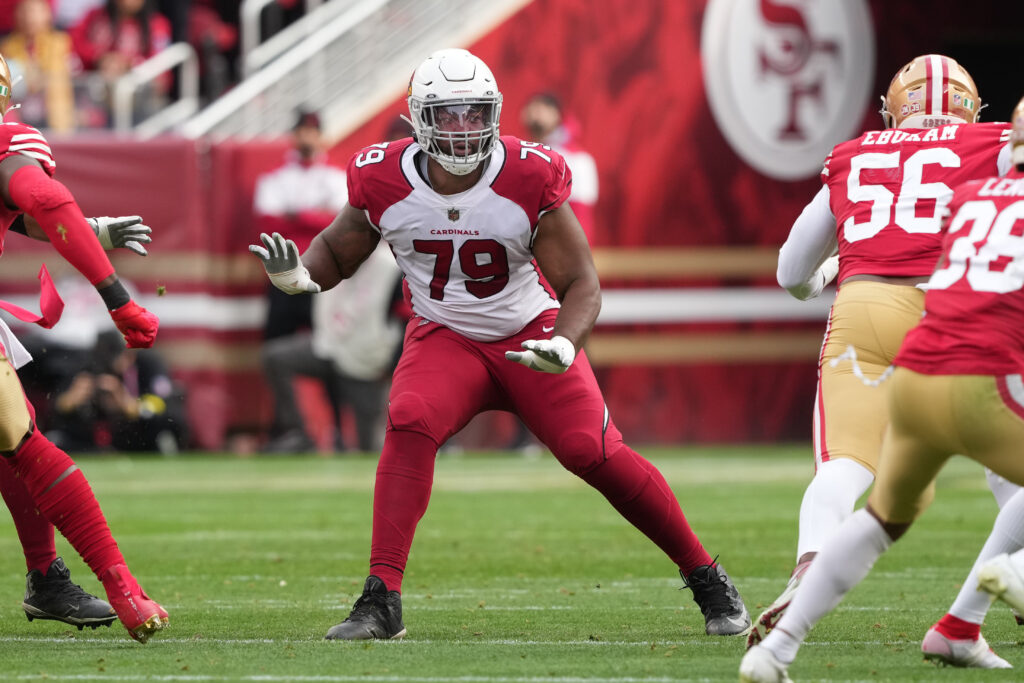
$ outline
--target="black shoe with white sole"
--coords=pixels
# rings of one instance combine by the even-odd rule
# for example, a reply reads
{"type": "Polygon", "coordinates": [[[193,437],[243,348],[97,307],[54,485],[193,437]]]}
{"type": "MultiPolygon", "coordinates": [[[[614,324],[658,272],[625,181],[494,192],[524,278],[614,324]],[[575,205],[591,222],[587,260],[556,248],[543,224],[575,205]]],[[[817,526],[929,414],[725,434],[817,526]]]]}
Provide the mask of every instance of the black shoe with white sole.
{"type": "Polygon", "coordinates": [[[332,640],[401,639],[407,634],[402,619],[401,594],[397,591],[388,591],[383,581],[376,576],[371,575],[366,580],[362,595],[357,599],[349,616],[345,621],[331,628],[326,634],[325,639],[332,640]]]}
{"type": "Polygon", "coordinates": [[[687,576],[681,574],[686,588],[693,590],[693,598],[700,608],[705,618],[707,635],[738,635],[745,634],[751,625],[750,617],[737,590],[722,566],[714,562],[709,565],[700,566],[687,576]]]}
{"type": "Polygon", "coordinates": [[[62,559],[58,556],[49,567],[45,575],[38,570],[32,570],[27,574],[25,598],[22,605],[29,622],[35,619],[59,621],[76,627],[80,630],[87,626],[94,629],[101,625],[109,627],[118,617],[109,603],[88,593],[70,580],[70,573],[62,559]]]}

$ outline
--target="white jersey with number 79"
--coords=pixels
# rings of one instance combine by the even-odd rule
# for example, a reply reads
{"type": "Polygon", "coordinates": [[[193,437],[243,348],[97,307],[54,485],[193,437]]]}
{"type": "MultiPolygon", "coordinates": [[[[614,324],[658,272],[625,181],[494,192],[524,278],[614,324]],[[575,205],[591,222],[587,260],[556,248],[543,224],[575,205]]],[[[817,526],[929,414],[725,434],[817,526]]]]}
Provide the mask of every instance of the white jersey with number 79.
{"type": "Polygon", "coordinates": [[[357,152],[348,165],[349,203],[365,214],[391,248],[408,284],[414,315],[445,326],[475,341],[496,341],[512,336],[543,311],[559,307],[559,303],[534,262],[532,248],[541,216],[566,202],[571,190],[571,174],[562,157],[548,147],[502,135],[489,158],[480,180],[471,188],[454,196],[436,193],[426,179],[426,156],[412,139],[374,145],[357,152]]]}

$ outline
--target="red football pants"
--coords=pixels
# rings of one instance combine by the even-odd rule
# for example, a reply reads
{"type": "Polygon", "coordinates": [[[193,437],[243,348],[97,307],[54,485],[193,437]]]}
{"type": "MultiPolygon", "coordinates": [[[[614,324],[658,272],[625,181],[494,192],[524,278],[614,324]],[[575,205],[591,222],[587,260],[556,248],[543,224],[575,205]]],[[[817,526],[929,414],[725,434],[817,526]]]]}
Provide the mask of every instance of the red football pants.
{"type": "Polygon", "coordinates": [[[550,309],[514,336],[497,342],[477,342],[464,337],[443,326],[414,318],[407,328],[403,354],[394,374],[389,403],[387,431],[375,485],[371,572],[382,578],[391,590],[399,590],[415,528],[428,504],[437,448],[483,410],[500,409],[517,413],[534,434],[548,447],[563,466],[599,490],[623,516],[655,542],[686,573],[712,561],[689,526],[672,491],[656,468],[623,443],[621,434],[613,424],[585,353],[580,353],[567,372],[560,375],[537,372],[504,358],[505,350],[519,349],[523,340],[551,337],[542,327],[552,327],[558,311],[550,309]]]}

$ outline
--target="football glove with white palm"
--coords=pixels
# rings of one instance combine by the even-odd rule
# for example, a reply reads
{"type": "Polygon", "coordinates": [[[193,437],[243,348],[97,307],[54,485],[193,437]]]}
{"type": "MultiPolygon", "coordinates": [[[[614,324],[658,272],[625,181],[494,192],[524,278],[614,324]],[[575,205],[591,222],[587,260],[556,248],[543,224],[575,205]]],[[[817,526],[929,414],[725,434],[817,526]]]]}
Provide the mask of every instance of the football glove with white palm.
{"type": "Polygon", "coordinates": [[[506,359],[519,363],[533,370],[555,374],[562,374],[570,367],[574,360],[576,353],[574,344],[567,338],[560,336],[556,336],[548,340],[529,340],[522,342],[523,351],[505,351],[506,359]]]}
{"type": "Polygon", "coordinates": [[[272,283],[279,289],[289,294],[296,294],[305,292],[316,293],[321,291],[321,286],[312,280],[307,269],[302,265],[298,249],[293,240],[284,238],[276,232],[271,236],[261,232],[260,238],[264,246],[250,245],[248,249],[260,259],[272,283]]]}
{"type": "Polygon", "coordinates": [[[93,218],[86,218],[87,222],[97,236],[102,247],[106,250],[123,247],[145,257],[148,252],[143,245],[153,242],[150,236],[152,229],[148,226],[143,224],[140,216],[132,216],[110,217],[105,216],[93,218]]]}

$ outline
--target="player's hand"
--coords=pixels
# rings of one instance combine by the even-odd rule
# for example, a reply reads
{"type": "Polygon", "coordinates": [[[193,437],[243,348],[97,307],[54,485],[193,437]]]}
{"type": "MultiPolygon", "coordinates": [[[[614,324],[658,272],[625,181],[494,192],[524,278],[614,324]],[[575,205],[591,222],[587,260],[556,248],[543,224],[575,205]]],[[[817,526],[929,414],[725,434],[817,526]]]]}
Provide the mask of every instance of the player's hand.
{"type": "Polygon", "coordinates": [[[159,325],[159,318],[133,301],[129,301],[128,303],[109,312],[118,330],[122,333],[129,348],[148,348],[153,345],[159,325]]]}
{"type": "Polygon", "coordinates": [[[308,271],[301,262],[297,246],[293,240],[284,238],[276,232],[271,236],[261,232],[260,238],[264,246],[250,245],[248,249],[260,259],[272,283],[279,289],[289,294],[294,294],[306,292],[317,293],[321,291],[321,286],[312,280],[308,271]]]}
{"type": "Polygon", "coordinates": [[[86,220],[97,236],[102,247],[106,250],[123,247],[145,257],[148,253],[143,245],[153,242],[150,236],[152,229],[148,226],[143,224],[140,216],[105,217],[87,218],[86,220]]]}
{"type": "Polygon", "coordinates": [[[576,352],[574,344],[567,338],[560,336],[556,336],[548,340],[527,340],[522,343],[523,351],[505,351],[506,359],[519,363],[533,370],[555,374],[562,374],[570,367],[574,360],[576,352]]]}

